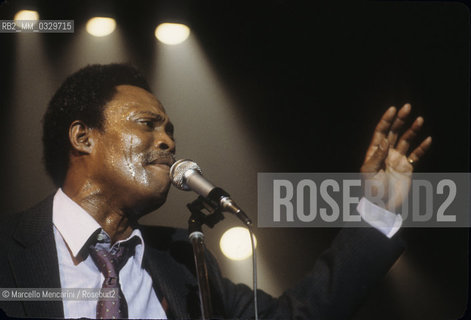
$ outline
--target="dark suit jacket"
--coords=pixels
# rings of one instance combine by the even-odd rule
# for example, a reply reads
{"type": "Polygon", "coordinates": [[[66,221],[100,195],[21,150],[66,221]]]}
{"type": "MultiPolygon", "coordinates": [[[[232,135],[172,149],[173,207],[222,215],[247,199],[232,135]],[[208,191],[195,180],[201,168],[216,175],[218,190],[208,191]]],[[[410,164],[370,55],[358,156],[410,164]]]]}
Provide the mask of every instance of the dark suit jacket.
{"type": "MultiPolygon", "coordinates": [[[[346,319],[351,315],[375,282],[385,274],[404,249],[398,239],[389,239],[372,228],[342,229],[331,246],[317,261],[312,271],[295,287],[287,291],[279,298],[274,298],[262,291],[258,292],[260,318],[346,319]]],[[[52,196],[32,208],[21,213],[0,217],[0,288],[60,288],[60,282],[57,256],[53,232],[52,215],[52,196]]],[[[187,240],[185,231],[171,228],[141,226],[141,230],[146,243],[144,258],[144,265],[154,281],[154,288],[166,311],[169,318],[194,318],[199,316],[198,288],[195,276],[192,250],[187,240]]],[[[217,264],[212,256],[208,255],[208,270],[215,317],[228,318],[252,318],[254,312],[252,291],[245,285],[237,285],[222,277],[217,264]]],[[[63,317],[62,301],[0,301],[0,307],[8,316],[29,317],[63,317]]]]}

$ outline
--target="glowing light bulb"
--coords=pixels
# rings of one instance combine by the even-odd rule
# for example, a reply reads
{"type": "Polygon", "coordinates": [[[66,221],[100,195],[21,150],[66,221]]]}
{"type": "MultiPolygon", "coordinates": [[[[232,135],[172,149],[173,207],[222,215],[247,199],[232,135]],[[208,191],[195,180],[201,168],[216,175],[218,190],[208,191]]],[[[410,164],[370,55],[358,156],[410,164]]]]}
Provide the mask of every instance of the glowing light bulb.
{"type": "Polygon", "coordinates": [[[35,20],[39,20],[39,15],[37,11],[29,10],[21,10],[15,14],[14,19],[15,21],[24,20],[28,20],[30,21],[35,20]]]}
{"type": "MultiPolygon", "coordinates": [[[[233,227],[225,232],[222,236],[220,242],[220,247],[222,251],[225,256],[232,260],[244,260],[252,255],[252,249],[251,244],[250,235],[249,231],[245,228],[241,227],[233,227]]],[[[256,245],[256,239],[254,239],[255,247],[256,245]]]]}
{"type": "Polygon", "coordinates": [[[102,37],[106,36],[110,34],[115,30],[116,26],[116,22],[113,18],[99,17],[94,17],[89,20],[86,25],[86,29],[88,33],[94,36],[98,37],[102,37]]]}
{"type": "Polygon", "coordinates": [[[155,30],[155,35],[158,40],[166,44],[170,45],[174,45],[179,44],[185,41],[188,37],[190,33],[190,29],[186,25],[182,24],[172,23],[161,23],[155,30]]]}

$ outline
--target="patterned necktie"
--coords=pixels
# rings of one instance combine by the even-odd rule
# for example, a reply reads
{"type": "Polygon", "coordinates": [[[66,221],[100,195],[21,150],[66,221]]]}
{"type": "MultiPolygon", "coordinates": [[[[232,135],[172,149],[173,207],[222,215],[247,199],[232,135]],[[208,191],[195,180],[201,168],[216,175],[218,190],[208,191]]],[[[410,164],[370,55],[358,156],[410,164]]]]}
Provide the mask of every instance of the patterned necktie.
{"type": "Polygon", "coordinates": [[[128,312],[127,303],[119,283],[119,272],[126,263],[129,258],[134,255],[135,247],[140,241],[139,237],[134,237],[126,242],[119,243],[119,245],[110,252],[95,245],[91,245],[89,248],[90,255],[92,259],[105,278],[101,289],[115,289],[118,293],[118,299],[100,298],[97,303],[96,315],[97,319],[119,319],[128,318],[128,312]]]}

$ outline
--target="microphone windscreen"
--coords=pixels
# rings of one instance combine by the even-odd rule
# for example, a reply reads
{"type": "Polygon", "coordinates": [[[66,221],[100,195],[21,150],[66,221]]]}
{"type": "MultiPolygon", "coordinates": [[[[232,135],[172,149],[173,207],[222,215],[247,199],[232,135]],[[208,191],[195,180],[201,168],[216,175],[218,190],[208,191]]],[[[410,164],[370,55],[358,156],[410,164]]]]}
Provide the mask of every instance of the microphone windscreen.
{"type": "Polygon", "coordinates": [[[189,191],[190,189],[185,182],[185,173],[190,170],[196,171],[201,174],[202,172],[200,167],[193,161],[189,159],[180,159],[174,163],[170,169],[169,175],[173,185],[179,189],[185,191],[189,191]]]}

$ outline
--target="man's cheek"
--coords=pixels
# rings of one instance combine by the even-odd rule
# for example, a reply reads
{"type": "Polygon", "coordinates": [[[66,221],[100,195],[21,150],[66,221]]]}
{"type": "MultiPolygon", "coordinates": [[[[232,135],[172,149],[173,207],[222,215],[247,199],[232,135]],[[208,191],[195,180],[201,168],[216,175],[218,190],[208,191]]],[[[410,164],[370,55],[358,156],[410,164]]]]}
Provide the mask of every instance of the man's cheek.
{"type": "Polygon", "coordinates": [[[122,145],[123,149],[128,150],[129,153],[139,153],[144,146],[143,145],[143,140],[137,135],[131,132],[130,134],[125,134],[121,136],[120,140],[122,141],[122,145]]]}

